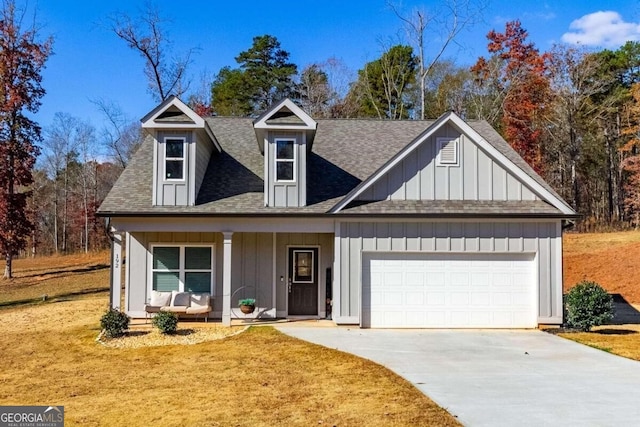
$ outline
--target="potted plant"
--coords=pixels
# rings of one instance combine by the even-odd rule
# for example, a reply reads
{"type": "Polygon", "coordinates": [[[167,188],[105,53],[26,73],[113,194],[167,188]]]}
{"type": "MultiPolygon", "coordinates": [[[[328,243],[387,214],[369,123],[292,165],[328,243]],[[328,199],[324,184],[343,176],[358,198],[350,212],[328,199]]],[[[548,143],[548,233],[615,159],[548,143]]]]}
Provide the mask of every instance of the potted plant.
{"type": "Polygon", "coordinates": [[[250,314],[254,312],[255,308],[255,299],[251,298],[247,298],[239,300],[239,306],[242,313],[246,314],[250,314]]]}

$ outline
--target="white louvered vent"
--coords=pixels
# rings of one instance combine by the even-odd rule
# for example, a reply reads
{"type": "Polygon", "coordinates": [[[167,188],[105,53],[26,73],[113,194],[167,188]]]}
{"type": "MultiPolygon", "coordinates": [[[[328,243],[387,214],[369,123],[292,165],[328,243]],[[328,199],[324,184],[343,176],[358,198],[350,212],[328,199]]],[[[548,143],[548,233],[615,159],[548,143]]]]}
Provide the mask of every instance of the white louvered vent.
{"type": "Polygon", "coordinates": [[[458,139],[450,138],[437,138],[437,145],[438,149],[437,162],[438,165],[449,166],[458,166],[458,139]]]}

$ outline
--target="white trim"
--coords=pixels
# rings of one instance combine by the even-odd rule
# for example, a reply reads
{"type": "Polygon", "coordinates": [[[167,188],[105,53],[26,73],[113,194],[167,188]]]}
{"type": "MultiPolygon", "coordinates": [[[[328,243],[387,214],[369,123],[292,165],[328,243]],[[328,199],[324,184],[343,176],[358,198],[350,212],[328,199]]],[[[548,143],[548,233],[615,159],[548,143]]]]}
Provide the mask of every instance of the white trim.
{"type": "Polygon", "coordinates": [[[553,314],[553,309],[555,308],[560,315],[561,322],[562,324],[562,318],[564,314],[563,305],[563,285],[564,281],[563,272],[563,258],[562,225],[561,221],[558,221],[556,225],[556,234],[554,238],[556,245],[555,263],[556,267],[555,278],[556,282],[555,287],[550,282],[550,293],[555,289],[556,294],[555,297],[556,306],[552,307],[552,312],[549,314],[553,314]]]}
{"type": "Polygon", "coordinates": [[[185,259],[186,261],[185,250],[188,247],[206,247],[211,248],[211,269],[209,294],[213,296],[215,292],[215,243],[172,243],[154,242],[149,244],[148,257],[148,269],[147,292],[147,300],[149,299],[153,288],[153,275],[154,271],[166,271],[170,272],[177,271],[179,275],[178,292],[185,292],[185,277],[187,272],[209,272],[209,269],[191,269],[187,270],[185,266],[185,259]],[[158,270],[153,268],[153,252],[156,247],[175,247],[179,248],[179,268],[176,270],[158,270]]]}
{"type": "Polygon", "coordinates": [[[121,293],[122,253],[122,236],[118,233],[114,233],[112,239],[111,262],[111,305],[112,308],[121,309],[121,293]]]}
{"type": "Polygon", "coordinates": [[[171,96],[169,97],[141,119],[143,129],[144,128],[174,128],[195,127],[204,128],[205,122],[203,118],[201,117],[176,96],[171,96]],[[172,106],[176,107],[186,115],[194,123],[155,123],[155,121],[158,117],[172,106]]]}
{"type": "Polygon", "coordinates": [[[567,215],[576,215],[575,211],[562,200],[546,189],[500,152],[469,125],[452,111],[444,114],[389,161],[349,193],[328,212],[333,213],[338,212],[377,182],[380,178],[408,156],[446,123],[450,122],[465,134],[499,164],[514,175],[542,198],[567,215]]]}
{"type": "Polygon", "coordinates": [[[288,98],[285,98],[257,118],[253,125],[255,129],[268,129],[291,130],[315,130],[318,124],[305,112],[288,98]],[[275,125],[270,125],[266,123],[272,116],[284,107],[288,108],[291,112],[304,122],[304,126],[298,125],[283,125],[279,124],[275,125]]]}
{"type": "Polygon", "coordinates": [[[197,136],[195,131],[191,131],[191,142],[193,143],[188,143],[188,157],[185,161],[185,164],[188,164],[187,171],[189,186],[188,190],[189,190],[187,205],[194,206],[197,197],[196,190],[197,154],[197,136]]]}
{"type": "Polygon", "coordinates": [[[336,319],[336,314],[341,313],[341,299],[340,297],[341,285],[341,223],[336,221],[334,225],[334,255],[333,272],[332,295],[332,319],[336,319]]]}
{"type": "Polygon", "coordinates": [[[187,166],[187,154],[188,146],[186,138],[182,136],[165,136],[163,139],[164,150],[163,161],[163,169],[162,182],[186,182],[187,166]],[[167,170],[166,166],[168,161],[182,161],[182,178],[167,178],[167,170]],[[182,157],[167,157],[167,141],[182,141],[182,157]]]}
{"type": "Polygon", "coordinates": [[[274,163],[274,183],[293,183],[297,182],[298,173],[297,172],[297,167],[298,161],[297,157],[298,145],[296,142],[296,138],[288,137],[274,137],[274,155],[273,159],[274,163]],[[293,177],[291,180],[287,179],[278,179],[278,162],[288,163],[292,163],[292,173],[293,177]],[[290,142],[292,145],[292,149],[293,157],[290,159],[284,158],[282,159],[278,158],[278,142],[290,142]]]}
{"type": "Polygon", "coordinates": [[[158,133],[154,131],[153,137],[154,141],[153,146],[153,176],[152,199],[152,206],[158,206],[159,204],[157,200],[157,188],[159,183],[158,164],[158,155],[159,157],[158,148],[158,133]]]}
{"type": "Polygon", "coordinates": [[[130,269],[131,261],[130,257],[131,239],[131,234],[126,231],[125,236],[126,247],[125,245],[126,258],[128,262],[125,263],[125,312],[129,313],[130,306],[129,302],[130,294],[130,269]]]}
{"type": "Polygon", "coordinates": [[[277,316],[277,271],[276,273],[277,267],[277,233],[273,232],[272,235],[272,302],[273,308],[276,312],[276,318],[277,316]]]}
{"type": "Polygon", "coordinates": [[[336,324],[344,324],[359,325],[360,321],[360,316],[332,316],[332,318],[336,324]]]}
{"type": "Polygon", "coordinates": [[[232,255],[232,242],[233,232],[225,231],[223,234],[223,285],[222,318],[222,324],[225,326],[231,326],[231,291],[232,255]]]}
{"type": "Polygon", "coordinates": [[[537,317],[537,322],[539,325],[542,324],[560,324],[564,323],[562,317],[554,316],[551,316],[547,317],[537,317]]]}

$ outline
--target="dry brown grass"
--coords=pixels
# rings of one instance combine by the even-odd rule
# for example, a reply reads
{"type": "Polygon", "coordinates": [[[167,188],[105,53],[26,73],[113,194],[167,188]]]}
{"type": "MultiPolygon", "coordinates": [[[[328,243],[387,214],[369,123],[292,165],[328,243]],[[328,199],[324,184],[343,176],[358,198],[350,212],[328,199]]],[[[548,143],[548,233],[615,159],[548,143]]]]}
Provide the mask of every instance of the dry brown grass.
{"type": "Polygon", "coordinates": [[[615,354],[621,356],[640,361],[640,325],[606,325],[593,328],[593,332],[567,333],[560,333],[559,336],[615,354]]]}
{"type": "Polygon", "coordinates": [[[630,303],[640,303],[640,264],[637,257],[640,253],[640,232],[634,231],[626,232],[604,233],[565,234],[563,239],[564,283],[564,291],[566,292],[577,283],[585,279],[594,281],[600,284],[610,293],[620,294],[630,303]]]}
{"type": "Polygon", "coordinates": [[[99,426],[125,425],[130,426],[216,426],[331,425],[346,426],[373,425],[458,425],[455,419],[407,382],[381,366],[357,357],[297,340],[268,327],[255,328],[222,340],[192,345],[119,349],[106,347],[95,342],[100,316],[107,304],[106,293],[66,301],[0,309],[0,353],[3,357],[3,373],[0,377],[0,402],[6,405],[65,405],[66,425],[99,426]]]}
{"type": "Polygon", "coordinates": [[[51,297],[82,292],[98,291],[108,289],[109,279],[109,251],[101,251],[84,254],[66,255],[20,259],[15,260],[13,266],[14,278],[9,280],[0,279],[0,303],[23,300],[39,299],[45,294],[51,297]]]}

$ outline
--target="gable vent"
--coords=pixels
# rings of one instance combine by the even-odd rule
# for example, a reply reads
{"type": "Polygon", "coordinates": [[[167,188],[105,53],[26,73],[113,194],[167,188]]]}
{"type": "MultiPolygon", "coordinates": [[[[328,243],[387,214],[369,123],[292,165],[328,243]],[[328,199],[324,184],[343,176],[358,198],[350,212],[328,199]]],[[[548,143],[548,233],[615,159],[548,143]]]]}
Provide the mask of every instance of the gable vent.
{"type": "Polygon", "coordinates": [[[437,161],[438,165],[454,166],[458,165],[458,139],[450,138],[437,138],[437,144],[438,150],[437,161]]]}

